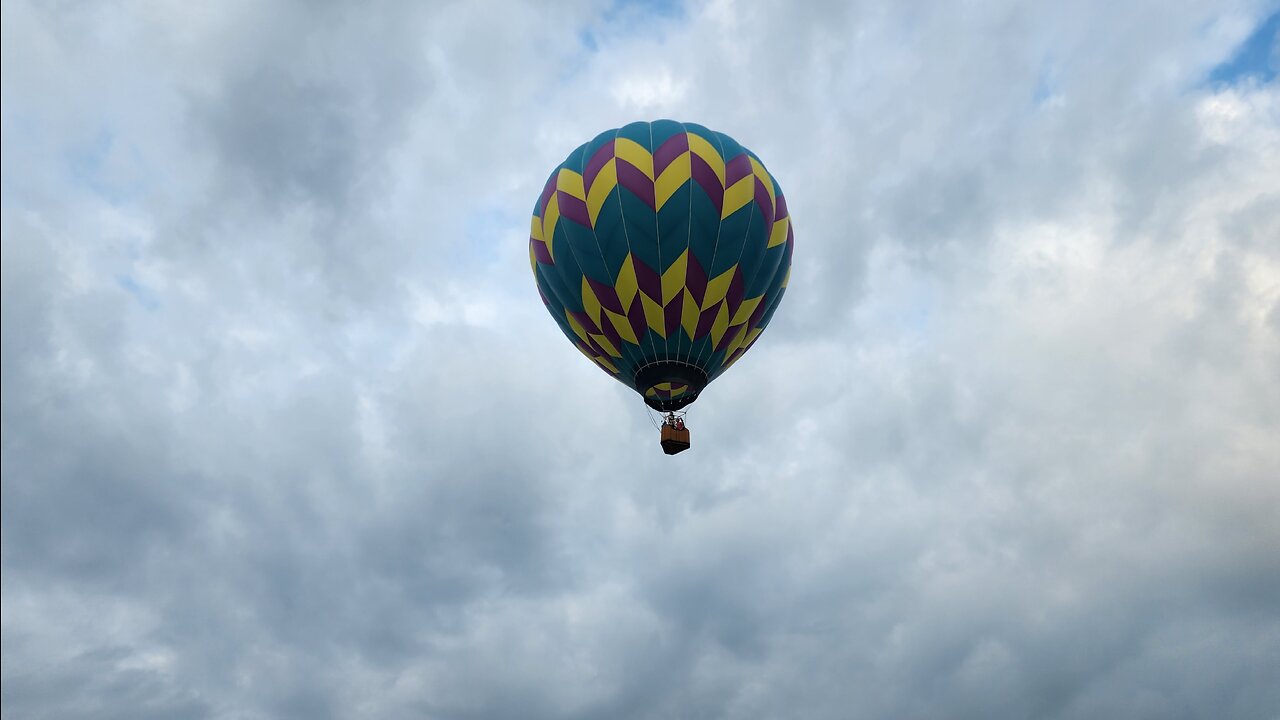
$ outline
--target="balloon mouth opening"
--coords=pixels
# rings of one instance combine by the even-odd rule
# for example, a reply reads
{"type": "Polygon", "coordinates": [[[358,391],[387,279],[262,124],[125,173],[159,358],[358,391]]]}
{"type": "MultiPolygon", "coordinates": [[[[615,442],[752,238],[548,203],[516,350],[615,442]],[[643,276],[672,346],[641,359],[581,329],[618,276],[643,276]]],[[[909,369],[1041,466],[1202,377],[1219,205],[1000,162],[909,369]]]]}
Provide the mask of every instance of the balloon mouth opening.
{"type": "Polygon", "coordinates": [[[643,397],[648,406],[660,412],[672,412],[683,408],[695,401],[707,382],[706,373],[699,368],[685,362],[664,360],[646,364],[635,373],[634,387],[643,397]]]}

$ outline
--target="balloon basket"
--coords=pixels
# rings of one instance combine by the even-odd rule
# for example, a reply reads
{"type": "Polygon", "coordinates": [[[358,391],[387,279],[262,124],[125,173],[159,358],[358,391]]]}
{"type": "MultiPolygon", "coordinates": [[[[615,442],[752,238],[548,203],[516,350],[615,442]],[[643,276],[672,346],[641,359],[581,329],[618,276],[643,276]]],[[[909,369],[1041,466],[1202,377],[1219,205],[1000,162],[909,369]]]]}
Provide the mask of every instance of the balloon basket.
{"type": "Polygon", "coordinates": [[[690,448],[690,433],[688,428],[677,428],[670,425],[664,425],[661,429],[661,446],[664,452],[669,455],[674,455],[690,448]]]}

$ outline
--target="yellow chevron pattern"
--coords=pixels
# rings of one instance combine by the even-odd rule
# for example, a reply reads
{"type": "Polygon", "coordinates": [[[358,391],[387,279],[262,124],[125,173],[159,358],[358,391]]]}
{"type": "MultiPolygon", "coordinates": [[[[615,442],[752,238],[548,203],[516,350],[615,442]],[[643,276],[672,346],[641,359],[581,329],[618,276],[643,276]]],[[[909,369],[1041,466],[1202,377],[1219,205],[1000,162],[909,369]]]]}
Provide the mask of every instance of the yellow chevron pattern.
{"type": "Polygon", "coordinates": [[[552,194],[541,219],[541,228],[537,227],[539,220],[536,216],[533,220],[534,226],[531,230],[532,237],[546,245],[550,256],[554,261],[554,244],[555,230],[561,216],[559,193],[563,192],[575,199],[585,201],[586,197],[582,178],[580,174],[566,168],[561,168],[557,176],[555,188],[557,192],[552,194]]]}
{"type": "Polygon", "coordinates": [[[674,193],[691,179],[691,165],[690,154],[686,151],[675,158],[655,181],[655,196],[657,208],[661,209],[674,193]]]}
{"type": "Polygon", "coordinates": [[[700,135],[693,133],[687,133],[689,150],[696,154],[708,164],[718,177],[721,187],[725,185],[725,162],[713,145],[700,135]]]}
{"type": "MultiPolygon", "coordinates": [[[[562,168],[556,183],[556,188],[586,202],[591,225],[594,229],[604,203],[618,185],[617,160],[623,160],[638,170],[653,184],[655,209],[660,210],[671,197],[692,178],[691,154],[696,154],[713,170],[724,193],[721,215],[724,219],[754,200],[755,179],[759,180],[766,190],[772,204],[776,207],[776,191],[772,177],[758,160],[750,158],[753,172],[726,188],[726,162],[713,145],[700,135],[688,131],[687,136],[688,149],[677,155],[656,178],[653,154],[636,142],[625,138],[615,139],[613,155],[604,164],[584,191],[582,175],[562,168]]],[[[548,210],[542,237],[550,239],[559,218],[559,207],[554,218],[548,210]]],[[[780,235],[785,240],[787,230],[784,226],[780,235]]]]}
{"type": "MultiPolygon", "coordinates": [[[[662,279],[663,303],[639,290],[632,254],[627,256],[613,289],[623,308],[630,308],[638,296],[643,313],[644,326],[663,339],[668,338],[664,308],[678,297],[682,300],[678,324],[688,339],[695,339],[702,314],[712,310],[715,314],[709,333],[713,346],[719,347],[726,334],[734,333],[725,347],[726,356],[732,356],[737,350],[750,344],[760,332],[760,328],[748,328],[747,324],[765,299],[764,295],[743,299],[736,309],[731,309],[726,299],[727,292],[739,268],[737,264],[707,283],[702,302],[698,302],[686,284],[685,271],[687,251],[668,268],[662,279]]],[[[622,357],[619,340],[638,346],[641,340],[628,317],[605,308],[591,282],[583,278],[580,291],[584,312],[601,332],[591,332],[566,310],[566,320],[576,336],[582,341],[580,349],[595,345],[605,353],[596,359],[606,361],[622,357]],[[602,330],[608,325],[612,333],[602,330]]]]}

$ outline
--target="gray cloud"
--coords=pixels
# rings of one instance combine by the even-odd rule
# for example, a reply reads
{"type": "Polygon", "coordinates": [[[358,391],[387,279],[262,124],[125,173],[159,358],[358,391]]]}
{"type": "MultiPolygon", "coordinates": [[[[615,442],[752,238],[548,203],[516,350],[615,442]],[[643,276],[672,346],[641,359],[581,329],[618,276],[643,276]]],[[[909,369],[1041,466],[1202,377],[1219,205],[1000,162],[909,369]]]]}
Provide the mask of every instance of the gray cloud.
{"type": "Polygon", "coordinates": [[[1280,354],[1276,86],[1203,82],[1265,14],[1260,6],[874,8],[845,4],[686,5],[642,23],[647,7],[587,4],[403,7],[373,17],[341,4],[121,10],[5,4],[3,84],[3,621],[0,696],[7,717],[1140,717],[1272,717],[1280,701],[1267,670],[1280,661],[1280,533],[1276,531],[1280,354]],[[799,240],[789,295],[765,339],[694,407],[695,450],[673,459],[660,455],[634,397],[572,352],[538,302],[527,272],[527,213],[548,169],[585,137],[634,118],[695,118],[757,149],[786,189],[799,240]]]}

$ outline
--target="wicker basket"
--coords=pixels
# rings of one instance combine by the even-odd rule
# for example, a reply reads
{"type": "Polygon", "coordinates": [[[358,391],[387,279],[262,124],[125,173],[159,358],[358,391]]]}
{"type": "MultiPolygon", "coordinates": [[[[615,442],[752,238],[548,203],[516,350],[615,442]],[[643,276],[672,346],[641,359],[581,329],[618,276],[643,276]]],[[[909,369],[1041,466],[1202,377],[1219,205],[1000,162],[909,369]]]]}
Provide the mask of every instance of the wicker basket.
{"type": "Polygon", "coordinates": [[[690,431],[686,428],[679,429],[669,425],[664,425],[661,430],[661,445],[665,453],[669,455],[673,455],[683,451],[690,447],[690,431]]]}

